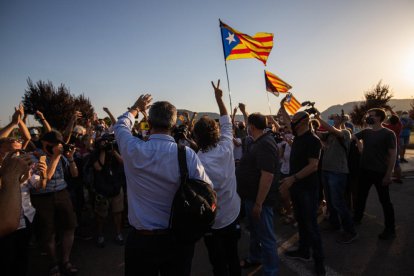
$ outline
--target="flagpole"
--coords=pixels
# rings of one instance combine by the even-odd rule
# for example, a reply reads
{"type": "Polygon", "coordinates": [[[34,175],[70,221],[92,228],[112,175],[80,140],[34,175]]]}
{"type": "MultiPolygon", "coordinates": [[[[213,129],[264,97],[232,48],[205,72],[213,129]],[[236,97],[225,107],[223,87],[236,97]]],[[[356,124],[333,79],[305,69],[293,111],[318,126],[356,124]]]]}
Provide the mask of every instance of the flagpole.
{"type": "MultiPolygon", "coordinates": [[[[231,93],[229,81],[228,71],[226,58],[225,55],[225,51],[224,42],[221,30],[220,32],[222,37],[222,43],[224,58],[226,74],[228,87],[229,98],[230,108],[230,112],[233,112],[232,104],[231,93]]],[[[221,29],[221,21],[219,18],[219,25],[221,29]]]]}
{"type": "Polygon", "coordinates": [[[269,92],[266,92],[267,96],[269,111],[269,115],[272,115],[270,103],[269,96],[269,92]]]}
{"type": "Polygon", "coordinates": [[[227,67],[227,63],[225,59],[225,66],[227,79],[228,89],[229,97],[230,107],[230,111],[233,112],[232,104],[231,93],[229,81],[228,71],[227,67]]]}

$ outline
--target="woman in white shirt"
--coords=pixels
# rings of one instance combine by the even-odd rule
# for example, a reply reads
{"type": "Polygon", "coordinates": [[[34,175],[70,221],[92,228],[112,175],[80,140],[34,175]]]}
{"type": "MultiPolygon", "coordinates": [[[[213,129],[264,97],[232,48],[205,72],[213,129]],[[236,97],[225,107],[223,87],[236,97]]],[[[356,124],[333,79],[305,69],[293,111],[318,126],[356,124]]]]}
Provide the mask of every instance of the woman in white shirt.
{"type": "Polygon", "coordinates": [[[217,194],[217,205],[218,207],[215,221],[211,231],[205,235],[204,240],[208,250],[210,261],[213,267],[213,271],[214,275],[240,275],[241,271],[239,261],[237,245],[240,237],[240,227],[237,220],[240,210],[240,198],[237,193],[237,186],[235,172],[235,166],[233,152],[234,147],[233,143],[232,124],[222,99],[222,92],[219,88],[219,80],[216,86],[212,83],[215,92],[215,96],[220,112],[220,130],[218,125],[214,120],[207,117],[200,118],[194,127],[194,132],[199,149],[198,156],[213,184],[214,189],[217,194]]]}

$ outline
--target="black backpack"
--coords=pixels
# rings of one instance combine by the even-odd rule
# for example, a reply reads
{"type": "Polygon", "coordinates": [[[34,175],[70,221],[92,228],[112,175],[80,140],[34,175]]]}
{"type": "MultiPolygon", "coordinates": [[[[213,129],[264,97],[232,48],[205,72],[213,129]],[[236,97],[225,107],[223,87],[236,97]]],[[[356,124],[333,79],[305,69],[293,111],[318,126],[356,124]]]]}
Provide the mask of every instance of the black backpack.
{"type": "Polygon", "coordinates": [[[178,156],[181,178],[181,184],[173,200],[170,221],[170,228],[172,233],[177,240],[182,243],[192,243],[198,240],[208,231],[214,223],[216,212],[216,205],[217,201],[216,194],[211,185],[201,180],[189,178],[186,157],[186,150],[184,146],[178,145],[178,156]]]}

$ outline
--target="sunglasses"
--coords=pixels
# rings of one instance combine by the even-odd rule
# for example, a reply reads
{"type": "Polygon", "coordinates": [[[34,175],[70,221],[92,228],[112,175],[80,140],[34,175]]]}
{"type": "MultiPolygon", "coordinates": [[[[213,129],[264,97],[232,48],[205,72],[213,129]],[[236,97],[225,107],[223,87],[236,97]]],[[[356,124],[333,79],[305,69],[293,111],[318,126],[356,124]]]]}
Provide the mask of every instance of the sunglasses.
{"type": "Polygon", "coordinates": [[[6,142],[13,143],[18,143],[22,144],[23,142],[23,140],[21,139],[11,138],[7,138],[6,142]]]}

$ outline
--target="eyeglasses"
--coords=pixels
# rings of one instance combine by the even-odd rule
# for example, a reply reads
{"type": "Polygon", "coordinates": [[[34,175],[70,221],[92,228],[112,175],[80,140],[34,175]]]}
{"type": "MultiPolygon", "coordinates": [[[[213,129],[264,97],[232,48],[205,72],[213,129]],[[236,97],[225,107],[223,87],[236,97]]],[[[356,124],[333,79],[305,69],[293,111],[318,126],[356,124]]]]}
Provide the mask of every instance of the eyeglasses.
{"type": "Polygon", "coordinates": [[[7,137],[6,142],[13,143],[18,143],[22,144],[23,142],[23,140],[14,138],[8,138],[7,137]]]}

